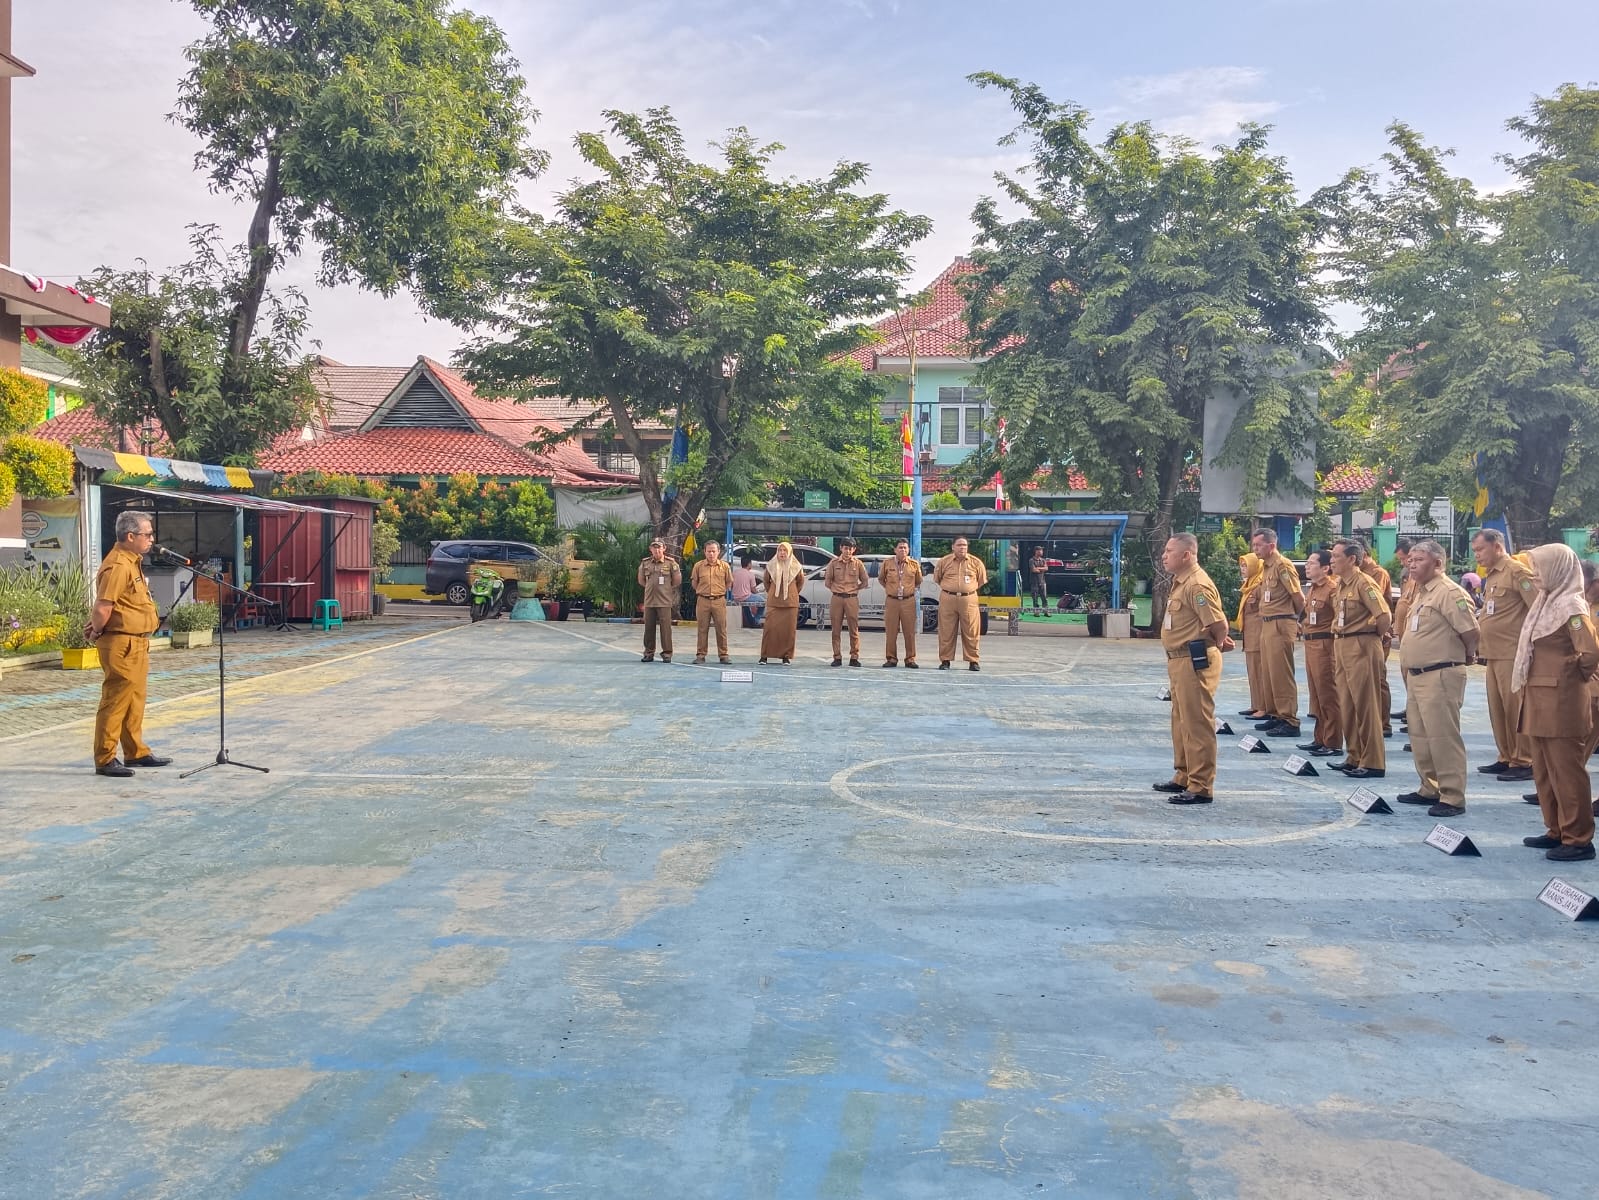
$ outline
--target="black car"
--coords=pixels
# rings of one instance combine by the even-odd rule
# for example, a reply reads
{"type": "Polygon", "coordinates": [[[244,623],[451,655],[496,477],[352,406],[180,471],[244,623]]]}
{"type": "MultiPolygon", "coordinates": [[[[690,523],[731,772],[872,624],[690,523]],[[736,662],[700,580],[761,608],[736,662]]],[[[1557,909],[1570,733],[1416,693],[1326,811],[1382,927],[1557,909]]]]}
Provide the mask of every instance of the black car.
{"type": "Polygon", "coordinates": [[[451,605],[466,605],[470,599],[470,589],[467,579],[468,565],[474,561],[519,562],[536,560],[543,557],[538,549],[527,543],[497,540],[451,540],[432,543],[425,567],[424,592],[431,595],[443,595],[451,605]]]}

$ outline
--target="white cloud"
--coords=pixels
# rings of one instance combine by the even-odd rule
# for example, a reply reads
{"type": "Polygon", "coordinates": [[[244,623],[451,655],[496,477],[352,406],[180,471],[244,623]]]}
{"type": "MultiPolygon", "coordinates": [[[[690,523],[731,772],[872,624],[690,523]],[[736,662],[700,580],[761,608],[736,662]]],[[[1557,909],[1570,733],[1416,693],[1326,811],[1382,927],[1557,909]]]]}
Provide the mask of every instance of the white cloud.
{"type": "Polygon", "coordinates": [[[1116,90],[1130,104],[1141,110],[1135,116],[1152,121],[1159,129],[1204,143],[1229,136],[1242,123],[1262,122],[1283,108],[1279,101],[1255,96],[1266,82],[1266,74],[1258,68],[1238,66],[1213,66],[1187,69],[1166,74],[1124,77],[1115,83],[1116,90]]]}

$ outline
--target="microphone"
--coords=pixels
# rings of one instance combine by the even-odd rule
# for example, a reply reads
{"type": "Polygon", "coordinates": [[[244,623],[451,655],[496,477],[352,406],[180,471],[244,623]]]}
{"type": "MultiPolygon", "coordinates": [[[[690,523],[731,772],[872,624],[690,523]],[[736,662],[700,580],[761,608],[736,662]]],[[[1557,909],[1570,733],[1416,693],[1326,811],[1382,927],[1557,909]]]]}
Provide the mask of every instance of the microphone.
{"type": "Polygon", "coordinates": [[[186,566],[194,566],[194,561],[161,545],[153,546],[153,553],[160,557],[175,561],[186,566]]]}

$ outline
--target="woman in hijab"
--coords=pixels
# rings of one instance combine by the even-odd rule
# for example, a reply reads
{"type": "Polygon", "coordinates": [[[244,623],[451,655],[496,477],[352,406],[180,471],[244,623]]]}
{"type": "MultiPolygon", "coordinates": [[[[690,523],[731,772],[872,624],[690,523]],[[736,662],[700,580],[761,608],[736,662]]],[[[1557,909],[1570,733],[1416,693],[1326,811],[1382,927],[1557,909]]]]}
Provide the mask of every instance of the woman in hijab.
{"type": "Polygon", "coordinates": [[[1536,593],[1523,623],[1512,673],[1512,690],[1524,692],[1519,730],[1530,739],[1536,790],[1547,833],[1523,839],[1526,846],[1547,850],[1546,857],[1555,861],[1593,860],[1594,811],[1586,761],[1594,714],[1590,687],[1599,671],[1599,642],[1584,590],[1581,564],[1574,551],[1563,543],[1535,547],[1529,554],[1536,593]]]}
{"type": "Polygon", "coordinates": [[[1243,636],[1246,672],[1250,695],[1250,707],[1239,714],[1259,721],[1268,717],[1265,690],[1265,670],[1260,661],[1262,619],[1260,615],[1258,590],[1264,579],[1264,564],[1258,556],[1251,552],[1239,556],[1239,563],[1243,581],[1237,620],[1243,636]]]}
{"type": "Polygon", "coordinates": [[[788,665],[795,654],[796,631],[804,570],[792,553],[789,541],[780,541],[765,570],[766,616],[761,642],[759,663],[766,664],[773,656],[788,665]]]}

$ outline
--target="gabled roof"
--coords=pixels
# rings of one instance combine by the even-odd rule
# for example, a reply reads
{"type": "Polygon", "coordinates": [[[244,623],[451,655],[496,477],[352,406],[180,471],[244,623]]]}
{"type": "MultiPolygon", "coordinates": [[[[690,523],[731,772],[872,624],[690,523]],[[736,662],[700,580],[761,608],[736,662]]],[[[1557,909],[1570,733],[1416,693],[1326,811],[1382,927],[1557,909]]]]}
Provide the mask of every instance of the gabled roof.
{"type": "Polygon", "coordinates": [[[324,356],[319,356],[311,374],[313,382],[323,402],[328,428],[335,431],[358,428],[408,374],[409,368],[397,367],[350,366],[324,356]]]}
{"type": "Polygon", "coordinates": [[[956,280],[977,270],[971,259],[959,257],[938,276],[928,290],[927,302],[904,313],[889,315],[871,326],[884,340],[857,349],[848,356],[869,371],[877,369],[879,359],[903,359],[909,356],[913,339],[918,358],[942,358],[971,359],[972,351],[964,315],[965,301],[957,289],[956,280]]]}
{"type": "Polygon", "coordinates": [[[462,472],[489,477],[550,479],[555,485],[577,487],[636,485],[636,477],[601,470],[578,449],[565,444],[537,454],[492,434],[471,430],[412,427],[379,427],[368,430],[349,430],[290,447],[276,448],[261,457],[263,466],[283,474],[315,471],[371,478],[392,477],[440,477],[462,472]]]}
{"type": "MultiPolygon", "coordinates": [[[[83,445],[115,450],[140,451],[142,438],[131,433],[120,439],[110,425],[101,419],[90,405],[83,404],[56,416],[27,431],[27,435],[66,446],[83,445]]],[[[160,423],[151,421],[145,447],[149,453],[169,454],[172,448],[160,423]]]]}

